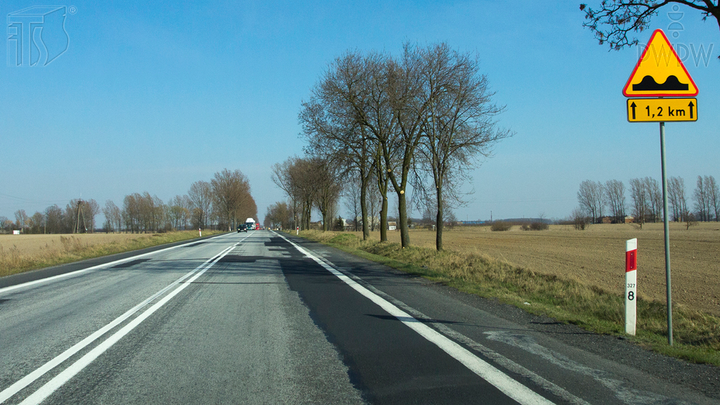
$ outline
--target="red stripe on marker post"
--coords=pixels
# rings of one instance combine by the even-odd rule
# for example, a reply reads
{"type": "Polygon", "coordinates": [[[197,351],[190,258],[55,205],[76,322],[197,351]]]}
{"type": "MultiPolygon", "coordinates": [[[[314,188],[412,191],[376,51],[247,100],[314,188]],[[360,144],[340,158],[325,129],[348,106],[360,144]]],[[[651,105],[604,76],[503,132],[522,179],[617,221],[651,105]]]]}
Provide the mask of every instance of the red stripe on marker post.
{"type": "MultiPolygon", "coordinates": [[[[637,249],[635,248],[635,249],[627,251],[626,252],[626,272],[634,271],[637,270],[637,249]]],[[[637,243],[635,242],[635,247],[636,245],[637,243]]],[[[636,239],[632,239],[634,240],[636,241],[636,239]]]]}
{"type": "Polygon", "coordinates": [[[635,238],[626,241],[626,258],[625,303],[625,330],[628,335],[636,335],[636,310],[637,288],[637,239],[635,238]]]}

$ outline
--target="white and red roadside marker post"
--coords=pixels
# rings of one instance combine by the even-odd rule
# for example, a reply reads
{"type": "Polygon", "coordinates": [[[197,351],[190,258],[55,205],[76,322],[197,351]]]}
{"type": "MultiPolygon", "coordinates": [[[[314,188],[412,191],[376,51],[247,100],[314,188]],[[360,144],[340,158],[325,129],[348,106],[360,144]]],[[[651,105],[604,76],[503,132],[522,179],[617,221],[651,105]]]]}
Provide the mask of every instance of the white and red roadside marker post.
{"type": "Polygon", "coordinates": [[[299,235],[299,227],[296,227],[296,235],[299,235]]]}
{"type": "Polygon", "coordinates": [[[637,289],[637,238],[626,240],[626,256],[625,291],[625,333],[631,335],[636,335],[636,311],[637,289]]]}

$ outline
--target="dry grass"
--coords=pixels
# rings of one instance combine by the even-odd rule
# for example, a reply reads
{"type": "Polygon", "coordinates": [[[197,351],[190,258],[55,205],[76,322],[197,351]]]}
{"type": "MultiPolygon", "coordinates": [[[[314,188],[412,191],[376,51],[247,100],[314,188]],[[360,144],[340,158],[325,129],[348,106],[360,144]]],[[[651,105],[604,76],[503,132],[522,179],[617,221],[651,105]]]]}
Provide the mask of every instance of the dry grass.
{"type": "MultiPolygon", "coordinates": [[[[183,231],[160,234],[96,234],[52,235],[0,235],[0,277],[40,268],[111,254],[194,238],[198,236],[197,231],[183,231]]],[[[205,236],[220,232],[206,231],[205,236]]]]}
{"type": "MultiPolygon", "coordinates": [[[[663,225],[659,223],[646,224],[642,229],[632,224],[606,224],[592,225],[587,231],[577,231],[571,226],[552,225],[548,231],[521,231],[518,225],[505,232],[491,232],[489,227],[466,227],[444,232],[444,245],[446,249],[466,253],[476,253],[539,273],[559,276],[619,294],[624,293],[625,241],[632,238],[638,238],[638,289],[640,297],[665,302],[666,293],[663,225]]],[[[672,291],[673,303],[720,316],[720,223],[710,222],[691,227],[688,231],[682,223],[670,223],[672,291]]],[[[435,248],[435,232],[424,230],[412,230],[410,236],[412,246],[435,248]]],[[[388,232],[389,242],[400,242],[400,232],[388,232]]],[[[371,239],[379,240],[379,232],[371,234],[371,239]]]]}

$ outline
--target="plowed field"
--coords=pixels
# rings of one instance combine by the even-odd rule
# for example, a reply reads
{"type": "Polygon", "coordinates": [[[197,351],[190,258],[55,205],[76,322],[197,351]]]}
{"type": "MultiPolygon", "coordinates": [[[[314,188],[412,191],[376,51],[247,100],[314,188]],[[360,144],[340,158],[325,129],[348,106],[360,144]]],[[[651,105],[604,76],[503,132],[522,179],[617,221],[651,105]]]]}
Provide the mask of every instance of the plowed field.
{"type": "MultiPolygon", "coordinates": [[[[644,225],[642,229],[632,224],[606,224],[592,225],[588,230],[579,231],[570,226],[554,225],[544,231],[523,231],[517,226],[506,232],[492,232],[489,227],[458,227],[444,232],[444,245],[446,249],[482,253],[539,272],[554,274],[573,279],[620,294],[624,293],[625,241],[632,238],[638,238],[638,296],[665,302],[666,292],[663,225],[658,223],[644,225]]],[[[672,294],[674,303],[714,314],[720,316],[720,223],[702,223],[687,230],[683,223],[670,223],[672,294]]],[[[435,232],[424,230],[412,230],[410,236],[411,245],[435,248],[435,232]]],[[[387,233],[390,241],[400,243],[399,232],[391,232],[387,233]]],[[[374,232],[372,238],[379,238],[379,232],[374,232]]]]}

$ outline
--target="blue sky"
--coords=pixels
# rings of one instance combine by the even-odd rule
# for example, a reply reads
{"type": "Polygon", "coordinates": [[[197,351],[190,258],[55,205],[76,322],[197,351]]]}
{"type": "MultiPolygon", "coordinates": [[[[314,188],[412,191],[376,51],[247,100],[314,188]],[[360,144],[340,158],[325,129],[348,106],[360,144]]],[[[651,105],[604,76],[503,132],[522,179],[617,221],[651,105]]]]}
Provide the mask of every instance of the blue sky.
{"type": "MultiPolygon", "coordinates": [[[[576,191],[583,180],[607,181],[649,176],[661,179],[658,123],[627,123],[622,90],[640,55],[636,48],[616,52],[598,44],[589,30],[583,29],[579,1],[536,2],[445,1],[285,2],[212,2],[78,1],[66,5],[67,50],[46,66],[0,67],[0,148],[3,157],[0,179],[0,215],[14,220],[13,212],[23,208],[30,215],[54,203],[63,207],[73,198],[95,199],[102,207],[108,199],[121,206],[125,194],[148,192],[165,200],[187,193],[192,182],[211,179],[215,171],[239,169],[248,176],[261,218],[269,205],[286,197],[270,180],[271,165],[303,152],[297,117],[301,103],[332,60],[348,50],[381,50],[397,55],[405,40],[423,45],[444,41],[457,50],[478,54],[482,72],[487,75],[497,103],[507,107],[498,124],[517,133],[497,145],[493,156],[473,171],[473,180],[466,185],[468,205],[455,210],[459,219],[525,217],[564,218],[577,206],[576,191]]],[[[654,28],[665,28],[698,87],[698,122],[666,124],[668,175],[684,177],[689,198],[698,175],[720,176],[718,161],[720,117],[715,113],[720,102],[720,31],[714,19],[702,22],[700,13],[680,7],[682,30],[667,31],[672,20],[663,9],[648,30],[638,37],[644,45],[654,28]],[[688,54],[701,48],[712,53],[699,61],[688,54]]],[[[40,3],[11,0],[0,4],[2,16],[40,3]]],[[[1,41],[4,55],[14,51],[11,41],[1,41]]]]}

